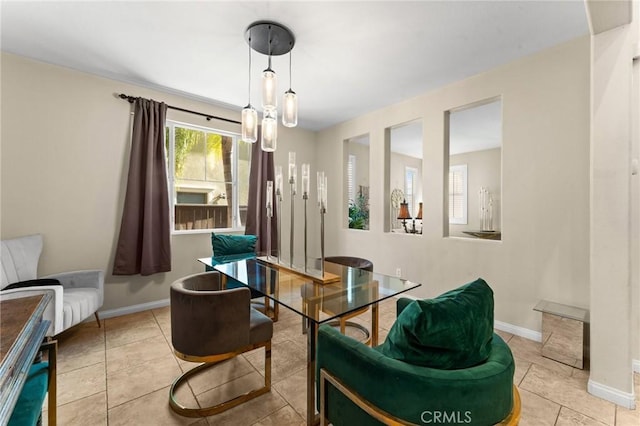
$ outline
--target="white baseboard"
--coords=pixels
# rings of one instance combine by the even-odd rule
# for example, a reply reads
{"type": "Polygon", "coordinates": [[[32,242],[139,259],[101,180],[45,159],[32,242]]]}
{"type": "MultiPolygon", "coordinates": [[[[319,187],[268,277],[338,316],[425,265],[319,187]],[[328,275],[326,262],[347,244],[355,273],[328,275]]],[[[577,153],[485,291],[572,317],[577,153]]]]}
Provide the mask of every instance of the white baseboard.
{"type": "Polygon", "coordinates": [[[99,311],[99,315],[101,319],[105,319],[140,312],[147,310],[160,308],[165,307],[170,305],[170,299],[166,299],[144,303],[125,307],[102,311],[99,311]]]}
{"type": "Polygon", "coordinates": [[[639,373],[640,373],[640,360],[632,360],[632,368],[634,372],[639,373]]]}
{"type": "Polygon", "coordinates": [[[633,392],[630,393],[624,392],[606,385],[596,382],[589,378],[588,385],[588,392],[597,397],[614,403],[631,410],[635,409],[635,396],[633,392]]]}
{"type": "Polygon", "coordinates": [[[514,325],[500,321],[494,319],[494,328],[515,335],[531,340],[538,342],[541,342],[542,338],[541,332],[514,325]]]}

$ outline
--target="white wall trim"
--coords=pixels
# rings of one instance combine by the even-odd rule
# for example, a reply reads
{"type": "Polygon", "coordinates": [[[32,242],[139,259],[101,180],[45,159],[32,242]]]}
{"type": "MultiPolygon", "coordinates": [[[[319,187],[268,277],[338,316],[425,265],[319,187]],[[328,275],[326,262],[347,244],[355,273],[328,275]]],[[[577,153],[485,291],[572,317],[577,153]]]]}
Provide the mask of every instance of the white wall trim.
{"type": "Polygon", "coordinates": [[[640,360],[632,360],[632,368],[634,372],[640,373],[640,360]]]}
{"type": "Polygon", "coordinates": [[[593,395],[600,398],[614,403],[631,410],[635,409],[635,396],[633,391],[630,393],[624,392],[606,385],[596,382],[589,378],[588,385],[588,392],[593,395]]]}
{"type": "MultiPolygon", "coordinates": [[[[125,307],[101,311],[99,313],[100,318],[104,319],[121,316],[125,315],[164,307],[169,306],[171,300],[167,298],[161,300],[139,304],[129,306],[125,307]]],[[[93,317],[88,319],[93,320],[93,317]]]]}
{"type": "Polygon", "coordinates": [[[494,328],[506,332],[531,340],[538,342],[542,342],[542,337],[541,332],[514,325],[500,321],[494,319],[494,328]]]}

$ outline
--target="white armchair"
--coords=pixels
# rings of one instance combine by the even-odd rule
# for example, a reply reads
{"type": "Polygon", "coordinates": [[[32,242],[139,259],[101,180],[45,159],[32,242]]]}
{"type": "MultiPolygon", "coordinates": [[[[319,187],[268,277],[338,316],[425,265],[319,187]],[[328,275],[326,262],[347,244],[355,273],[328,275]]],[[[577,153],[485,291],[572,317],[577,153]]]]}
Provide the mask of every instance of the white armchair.
{"type": "Polygon", "coordinates": [[[38,278],[43,279],[48,278],[60,280],[61,285],[40,285],[36,283],[27,287],[9,289],[5,288],[14,283],[38,279],[37,272],[39,259],[43,245],[42,235],[38,234],[1,241],[1,268],[0,299],[10,299],[31,296],[48,292],[54,292],[53,302],[47,307],[44,313],[44,319],[51,321],[51,326],[45,335],[54,336],[84,320],[94,314],[99,326],[100,322],[97,311],[102,306],[104,297],[104,275],[102,270],[89,270],[75,271],[55,274],[38,278]]]}

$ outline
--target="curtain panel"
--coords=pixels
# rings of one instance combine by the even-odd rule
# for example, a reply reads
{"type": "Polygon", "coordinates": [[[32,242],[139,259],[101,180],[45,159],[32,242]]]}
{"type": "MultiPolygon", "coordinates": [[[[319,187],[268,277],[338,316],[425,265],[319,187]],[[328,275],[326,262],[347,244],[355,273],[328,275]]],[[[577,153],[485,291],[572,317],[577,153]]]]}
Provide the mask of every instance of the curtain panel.
{"type": "Polygon", "coordinates": [[[274,165],[273,152],[266,152],[262,150],[260,140],[258,140],[252,147],[251,161],[249,181],[249,190],[245,234],[250,235],[256,235],[258,238],[256,244],[256,252],[261,253],[265,253],[270,250],[267,244],[267,235],[268,223],[266,209],[266,182],[269,180],[274,182],[273,201],[272,199],[273,211],[273,216],[271,222],[271,253],[277,252],[277,216],[280,212],[277,211],[277,206],[275,194],[275,170],[274,165]]]}
{"type": "Polygon", "coordinates": [[[164,139],[167,105],[163,103],[137,97],[134,103],[134,118],[127,186],[119,237],[116,248],[113,275],[149,275],[171,270],[170,224],[170,210],[167,179],[164,139]]]}

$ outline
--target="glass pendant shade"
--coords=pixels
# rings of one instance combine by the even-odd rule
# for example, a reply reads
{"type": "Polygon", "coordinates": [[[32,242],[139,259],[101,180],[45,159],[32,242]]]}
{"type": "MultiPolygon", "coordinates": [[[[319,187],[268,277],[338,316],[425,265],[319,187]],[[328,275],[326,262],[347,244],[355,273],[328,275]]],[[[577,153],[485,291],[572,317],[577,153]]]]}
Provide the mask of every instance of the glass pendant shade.
{"type": "Polygon", "coordinates": [[[297,97],[296,93],[290,89],[284,94],[283,101],[283,105],[282,122],[285,127],[293,127],[297,126],[298,116],[298,104],[297,97]]]}
{"type": "Polygon", "coordinates": [[[242,110],[241,121],[241,127],[242,141],[250,143],[255,143],[257,140],[257,125],[258,119],[256,110],[249,104],[242,110]]]}
{"type": "Polygon", "coordinates": [[[271,108],[274,109],[277,107],[277,77],[275,73],[271,68],[267,68],[267,69],[263,71],[262,88],[262,103],[263,109],[271,108]]]}
{"type": "Polygon", "coordinates": [[[264,110],[262,123],[261,146],[262,150],[266,152],[272,152],[276,150],[277,142],[277,111],[273,108],[268,108],[264,110]]]}

